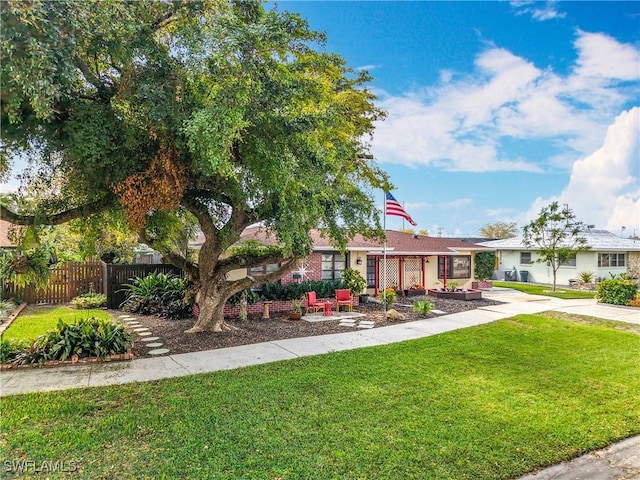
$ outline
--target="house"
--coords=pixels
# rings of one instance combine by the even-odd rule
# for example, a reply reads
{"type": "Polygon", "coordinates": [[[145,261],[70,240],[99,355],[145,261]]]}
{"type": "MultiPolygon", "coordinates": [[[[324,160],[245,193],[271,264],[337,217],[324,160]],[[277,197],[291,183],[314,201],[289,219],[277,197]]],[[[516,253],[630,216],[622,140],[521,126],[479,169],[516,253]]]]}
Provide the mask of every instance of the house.
{"type": "Polygon", "coordinates": [[[0,250],[15,249],[16,245],[10,240],[9,235],[10,229],[13,225],[7,221],[0,219],[0,250]]]}
{"type": "MultiPolygon", "coordinates": [[[[357,270],[367,281],[366,294],[375,295],[385,286],[401,291],[415,287],[432,288],[442,284],[448,280],[454,281],[462,288],[471,288],[471,284],[474,280],[475,254],[480,251],[493,251],[490,247],[480,246],[472,243],[444,238],[425,236],[391,230],[387,230],[386,256],[383,243],[370,241],[358,235],[348,243],[345,256],[336,250],[316,229],[310,232],[314,245],[314,250],[310,255],[300,262],[298,268],[282,277],[281,282],[285,283],[309,280],[339,280],[343,269],[350,268],[357,270]]],[[[265,244],[275,244],[275,238],[266,236],[262,227],[250,227],[243,232],[241,241],[256,240],[265,244]]],[[[229,278],[240,278],[249,274],[254,278],[276,269],[279,265],[268,265],[231,272],[229,278]]],[[[198,247],[198,241],[192,243],[192,247],[198,247]]]]}
{"type": "MultiPolygon", "coordinates": [[[[605,279],[624,273],[636,278],[640,277],[640,239],[622,238],[606,230],[588,230],[582,234],[591,250],[578,253],[558,268],[556,283],[562,285],[569,285],[571,280],[576,280],[581,272],[593,272],[594,279],[601,278],[605,279]]],[[[523,280],[523,276],[530,282],[546,284],[553,284],[553,268],[545,263],[535,262],[539,258],[536,246],[526,247],[523,243],[523,236],[505,239],[485,242],[479,244],[496,250],[496,272],[493,279],[502,280],[523,280]]]]}

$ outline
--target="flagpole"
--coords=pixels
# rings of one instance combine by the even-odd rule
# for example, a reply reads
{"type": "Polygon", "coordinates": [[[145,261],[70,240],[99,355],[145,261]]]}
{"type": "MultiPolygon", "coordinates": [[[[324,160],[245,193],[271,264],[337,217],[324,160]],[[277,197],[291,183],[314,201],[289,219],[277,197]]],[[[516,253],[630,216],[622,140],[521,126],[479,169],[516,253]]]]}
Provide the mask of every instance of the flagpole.
{"type": "Polygon", "coordinates": [[[383,250],[383,302],[384,317],[386,321],[386,313],[387,309],[386,302],[386,282],[387,274],[386,251],[387,242],[386,235],[386,224],[387,208],[387,204],[386,191],[383,190],[383,203],[384,207],[383,224],[384,239],[383,250]]]}

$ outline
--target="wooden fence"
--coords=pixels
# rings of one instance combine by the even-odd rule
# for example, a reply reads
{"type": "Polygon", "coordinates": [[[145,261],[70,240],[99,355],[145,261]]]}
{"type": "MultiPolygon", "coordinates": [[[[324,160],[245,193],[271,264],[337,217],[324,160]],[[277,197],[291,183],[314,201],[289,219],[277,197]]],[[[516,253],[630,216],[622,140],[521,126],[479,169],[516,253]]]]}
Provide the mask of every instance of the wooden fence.
{"type": "Polygon", "coordinates": [[[2,297],[9,298],[16,298],[31,304],[36,303],[66,303],[76,296],[91,291],[102,292],[104,287],[101,262],[92,262],[90,263],[68,263],[53,269],[46,288],[39,291],[32,287],[18,288],[10,284],[5,286],[2,297]]]}

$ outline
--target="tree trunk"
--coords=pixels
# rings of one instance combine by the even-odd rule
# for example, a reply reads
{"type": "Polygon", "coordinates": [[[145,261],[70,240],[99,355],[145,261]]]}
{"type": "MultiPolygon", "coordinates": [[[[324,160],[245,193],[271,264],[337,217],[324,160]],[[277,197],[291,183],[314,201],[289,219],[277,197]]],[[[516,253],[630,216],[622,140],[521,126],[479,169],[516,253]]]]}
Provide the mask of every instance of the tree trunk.
{"type": "Polygon", "coordinates": [[[231,330],[235,330],[236,328],[224,322],[224,309],[228,296],[223,294],[216,288],[207,288],[203,286],[196,297],[200,312],[197,320],[193,327],[184,333],[213,332],[218,332],[231,330]]]}

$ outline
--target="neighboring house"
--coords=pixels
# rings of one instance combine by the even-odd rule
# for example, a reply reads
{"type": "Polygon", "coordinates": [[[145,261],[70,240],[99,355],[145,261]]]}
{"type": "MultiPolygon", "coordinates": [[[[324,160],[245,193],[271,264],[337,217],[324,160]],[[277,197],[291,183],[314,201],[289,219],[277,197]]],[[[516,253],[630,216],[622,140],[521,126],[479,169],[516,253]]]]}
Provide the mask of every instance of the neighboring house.
{"type": "MultiPolygon", "coordinates": [[[[391,230],[387,230],[386,269],[384,267],[384,246],[380,243],[367,240],[358,235],[348,243],[346,255],[342,255],[332,245],[315,230],[310,233],[314,243],[314,251],[306,258],[299,262],[299,266],[280,280],[284,283],[311,280],[324,280],[339,279],[343,270],[348,267],[359,271],[368,283],[366,293],[376,295],[385,286],[402,290],[417,286],[431,288],[444,283],[446,270],[446,279],[457,282],[460,288],[471,288],[471,283],[474,279],[475,253],[479,251],[492,251],[493,249],[466,242],[444,238],[423,236],[391,230]],[[386,271],[386,282],[382,280],[386,271]]],[[[241,242],[251,239],[267,244],[275,244],[274,237],[266,237],[263,229],[259,227],[250,227],[243,232],[241,242]]],[[[240,278],[246,275],[257,277],[275,269],[279,265],[267,265],[231,272],[230,278],[240,278]]],[[[202,240],[191,243],[196,249],[202,240]]]]}
{"type": "MultiPolygon", "coordinates": [[[[576,280],[581,272],[593,272],[595,278],[607,278],[624,273],[636,278],[640,273],[640,240],[620,237],[606,230],[589,230],[582,234],[591,250],[578,253],[565,264],[560,266],[557,273],[557,284],[568,285],[570,280],[576,280]]],[[[510,279],[511,272],[516,271],[516,280],[522,280],[522,271],[526,272],[527,281],[536,283],[549,284],[553,283],[553,272],[551,267],[544,262],[536,262],[538,257],[535,246],[529,247],[524,246],[522,237],[483,242],[479,244],[496,250],[496,272],[493,278],[499,280],[510,279]]]]}
{"type": "Polygon", "coordinates": [[[4,220],[0,220],[0,250],[9,249],[15,249],[16,245],[9,239],[9,231],[12,226],[12,224],[4,220]]]}

